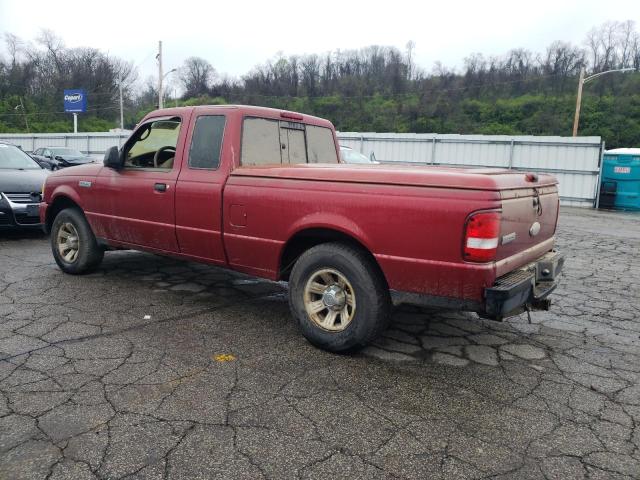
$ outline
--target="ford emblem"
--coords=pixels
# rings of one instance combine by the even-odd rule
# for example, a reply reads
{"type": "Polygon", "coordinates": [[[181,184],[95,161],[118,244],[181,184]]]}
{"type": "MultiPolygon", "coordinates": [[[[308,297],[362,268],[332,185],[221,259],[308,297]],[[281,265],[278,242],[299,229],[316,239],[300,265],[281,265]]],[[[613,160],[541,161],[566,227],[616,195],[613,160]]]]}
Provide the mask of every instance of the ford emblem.
{"type": "Polygon", "coordinates": [[[529,232],[530,236],[534,237],[535,236],[540,232],[541,228],[541,226],[539,222],[534,222],[531,226],[529,230],[529,232]]]}

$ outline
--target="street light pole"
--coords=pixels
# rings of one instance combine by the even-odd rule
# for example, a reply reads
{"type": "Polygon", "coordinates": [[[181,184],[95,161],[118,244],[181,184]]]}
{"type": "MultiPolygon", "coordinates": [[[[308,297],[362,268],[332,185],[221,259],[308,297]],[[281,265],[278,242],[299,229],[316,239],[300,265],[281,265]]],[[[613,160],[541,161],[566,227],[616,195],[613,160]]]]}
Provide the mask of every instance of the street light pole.
{"type": "MultiPolygon", "coordinates": [[[[172,73],[176,72],[178,70],[175,68],[167,72],[163,75],[161,79],[160,84],[162,86],[166,77],[172,73]]],[[[159,108],[163,108],[163,103],[162,99],[163,93],[161,90],[159,104],[159,108]]]]}
{"type": "Polygon", "coordinates": [[[162,83],[164,78],[163,74],[162,61],[162,41],[159,41],[158,52],[157,58],[158,58],[159,75],[158,94],[159,98],[158,103],[158,108],[161,109],[163,108],[163,87],[162,83]]]}
{"type": "Polygon", "coordinates": [[[27,131],[27,133],[30,133],[29,125],[28,123],[26,111],[22,98],[21,96],[20,98],[20,107],[22,110],[25,123],[27,131]]]}
{"type": "Polygon", "coordinates": [[[608,73],[632,71],[637,70],[634,68],[630,68],[614,69],[601,72],[585,77],[585,69],[586,68],[582,67],[580,73],[577,96],[576,105],[573,128],[573,137],[577,136],[579,121],[581,106],[581,101],[582,95],[583,85],[596,78],[608,73]]]}
{"type": "Polygon", "coordinates": [[[123,110],[123,96],[122,79],[122,75],[120,71],[119,78],[119,95],[120,117],[120,129],[122,130],[124,129],[123,110]]]}
{"type": "Polygon", "coordinates": [[[573,128],[573,137],[576,137],[577,135],[579,120],[581,106],[581,102],[583,86],[584,82],[585,70],[584,65],[580,71],[579,83],[578,84],[578,89],[575,112],[573,128]]]}

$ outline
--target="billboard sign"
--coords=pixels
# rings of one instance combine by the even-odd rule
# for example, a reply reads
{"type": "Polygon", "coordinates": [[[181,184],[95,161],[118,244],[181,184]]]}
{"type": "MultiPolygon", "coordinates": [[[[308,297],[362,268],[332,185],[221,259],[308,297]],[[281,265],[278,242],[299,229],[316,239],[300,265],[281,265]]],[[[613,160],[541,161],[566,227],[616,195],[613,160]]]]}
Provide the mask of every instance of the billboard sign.
{"type": "Polygon", "coordinates": [[[86,92],[81,89],[71,89],[69,90],[64,90],[64,108],[65,112],[79,113],[80,112],[86,112],[86,92]]]}

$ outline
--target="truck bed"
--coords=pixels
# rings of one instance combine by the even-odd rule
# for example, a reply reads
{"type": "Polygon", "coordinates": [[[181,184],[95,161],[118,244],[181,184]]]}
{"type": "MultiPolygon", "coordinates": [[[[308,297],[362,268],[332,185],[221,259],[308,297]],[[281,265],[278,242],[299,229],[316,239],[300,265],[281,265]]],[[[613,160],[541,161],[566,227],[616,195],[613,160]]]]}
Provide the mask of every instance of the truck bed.
{"type": "Polygon", "coordinates": [[[426,186],[430,187],[498,191],[512,189],[551,186],[558,182],[552,175],[539,175],[535,184],[527,180],[525,172],[516,172],[512,170],[493,168],[462,168],[431,166],[331,164],[299,164],[297,165],[274,165],[259,167],[242,167],[231,171],[231,176],[245,176],[340,182],[365,183],[376,183],[400,185],[426,186]]]}

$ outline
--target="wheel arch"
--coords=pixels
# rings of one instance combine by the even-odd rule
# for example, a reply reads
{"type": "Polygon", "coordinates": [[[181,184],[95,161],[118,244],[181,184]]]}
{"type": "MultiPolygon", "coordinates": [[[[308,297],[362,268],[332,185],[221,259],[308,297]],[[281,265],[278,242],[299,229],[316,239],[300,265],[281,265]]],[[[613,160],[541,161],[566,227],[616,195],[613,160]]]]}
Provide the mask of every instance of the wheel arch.
{"type": "Polygon", "coordinates": [[[45,221],[45,228],[47,232],[50,232],[54,220],[58,213],[63,210],[67,208],[76,208],[82,212],[82,209],[78,203],[73,199],[69,196],[65,194],[57,195],[47,209],[45,221]]]}
{"type": "Polygon", "coordinates": [[[289,238],[281,250],[278,267],[277,275],[279,280],[288,280],[293,266],[297,260],[304,252],[313,247],[325,243],[339,242],[350,245],[364,252],[370,259],[375,266],[387,286],[388,284],[385,274],[372,252],[364,243],[351,233],[328,227],[310,227],[299,230],[289,238]]]}

